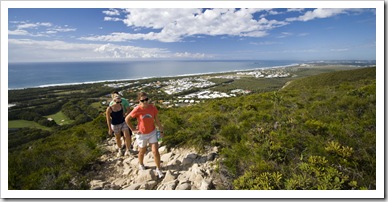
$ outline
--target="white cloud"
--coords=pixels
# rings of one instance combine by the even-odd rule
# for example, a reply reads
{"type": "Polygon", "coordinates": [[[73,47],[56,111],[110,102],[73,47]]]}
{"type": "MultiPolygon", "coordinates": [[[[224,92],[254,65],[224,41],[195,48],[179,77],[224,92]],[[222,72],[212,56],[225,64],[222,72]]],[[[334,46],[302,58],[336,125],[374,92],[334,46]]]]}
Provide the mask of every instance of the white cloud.
{"type": "Polygon", "coordinates": [[[104,21],[123,21],[123,19],[112,17],[104,17],[104,21]]]}
{"type": "Polygon", "coordinates": [[[112,8],[106,11],[103,11],[104,14],[111,16],[115,16],[120,15],[120,11],[117,9],[112,9],[112,8]]]}
{"type": "Polygon", "coordinates": [[[265,41],[261,42],[250,42],[251,45],[255,45],[264,46],[262,45],[268,46],[266,45],[271,45],[282,44],[280,42],[270,41],[265,41]]]}
{"type": "Polygon", "coordinates": [[[300,12],[304,11],[304,8],[291,8],[287,9],[287,12],[300,12]]]}
{"type": "MultiPolygon", "coordinates": [[[[273,20],[269,20],[262,18],[257,20],[252,17],[254,13],[269,9],[210,9],[204,10],[196,8],[164,9],[146,9],[126,9],[127,17],[123,21],[126,25],[134,29],[143,28],[153,30],[146,33],[113,33],[108,35],[98,36],[81,37],[82,40],[118,42],[142,39],[143,40],[157,40],[163,42],[175,42],[182,41],[183,38],[190,36],[200,35],[219,36],[224,35],[246,37],[261,37],[266,36],[268,31],[276,27],[284,26],[289,23],[273,20]]],[[[105,20],[113,20],[112,18],[106,17],[105,20]]]]}
{"type": "Polygon", "coordinates": [[[269,13],[267,14],[272,15],[278,15],[283,14],[283,12],[279,12],[274,10],[271,10],[267,12],[269,13]]]}
{"type": "Polygon", "coordinates": [[[191,53],[187,52],[183,53],[173,53],[166,49],[158,48],[145,48],[133,46],[118,45],[107,43],[109,44],[96,44],[90,43],[86,44],[78,43],[69,43],[62,41],[43,41],[27,39],[8,39],[9,51],[9,62],[28,62],[51,61],[71,61],[94,60],[133,59],[162,59],[167,58],[171,59],[178,58],[204,58],[209,57],[202,53],[191,53]]]}
{"type": "Polygon", "coordinates": [[[241,33],[240,36],[255,37],[262,37],[268,35],[268,33],[264,31],[253,31],[255,32],[241,33]]]}
{"type": "Polygon", "coordinates": [[[76,31],[76,29],[74,28],[68,28],[57,27],[48,29],[47,30],[45,33],[49,35],[55,34],[59,32],[69,32],[76,31]]]}
{"type": "Polygon", "coordinates": [[[15,21],[12,23],[17,24],[15,30],[8,30],[8,35],[20,35],[36,37],[39,36],[47,36],[58,33],[59,32],[67,32],[76,31],[76,29],[74,28],[70,28],[67,24],[63,27],[59,26],[54,26],[52,23],[48,22],[44,22],[30,23],[22,21],[15,21]]]}
{"type": "Polygon", "coordinates": [[[286,21],[307,21],[312,20],[316,18],[326,18],[334,16],[340,14],[345,13],[345,12],[350,9],[336,8],[317,8],[312,11],[308,11],[303,15],[298,17],[288,18],[287,17],[286,21]]]}
{"type": "Polygon", "coordinates": [[[129,59],[138,58],[136,59],[143,58],[163,58],[170,54],[168,50],[157,48],[144,48],[132,46],[123,46],[111,44],[103,44],[105,45],[100,45],[96,47],[93,51],[104,55],[111,58],[131,58],[129,59]]]}
{"type": "Polygon", "coordinates": [[[48,27],[52,26],[52,24],[47,22],[42,23],[38,22],[39,23],[23,23],[17,26],[17,29],[28,29],[40,27],[48,27]]]}
{"type": "Polygon", "coordinates": [[[283,38],[288,37],[294,35],[293,33],[287,32],[281,32],[279,36],[276,38],[283,38]]]}
{"type": "Polygon", "coordinates": [[[343,49],[330,49],[330,51],[335,52],[342,52],[350,50],[346,48],[341,48],[343,49]]]}
{"type": "Polygon", "coordinates": [[[8,30],[8,35],[24,35],[25,36],[30,34],[25,30],[8,30]]]}
{"type": "Polygon", "coordinates": [[[191,53],[185,52],[183,53],[176,53],[173,55],[177,58],[193,58],[198,59],[211,58],[211,56],[208,56],[203,53],[191,53]]]}

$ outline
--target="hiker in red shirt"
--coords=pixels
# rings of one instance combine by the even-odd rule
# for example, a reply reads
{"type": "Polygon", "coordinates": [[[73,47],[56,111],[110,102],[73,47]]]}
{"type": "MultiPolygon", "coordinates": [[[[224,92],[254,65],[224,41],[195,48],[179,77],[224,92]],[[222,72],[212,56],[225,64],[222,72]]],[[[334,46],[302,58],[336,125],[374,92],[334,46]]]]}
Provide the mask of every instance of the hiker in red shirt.
{"type": "Polygon", "coordinates": [[[149,103],[149,98],[145,92],[139,92],[138,97],[139,105],[134,108],[127,116],[125,119],[125,121],[133,133],[136,134],[137,142],[139,148],[139,152],[138,156],[139,160],[139,170],[145,170],[145,167],[143,161],[145,153],[147,149],[147,143],[151,144],[151,148],[154,156],[154,160],[156,165],[156,172],[160,178],[164,176],[160,169],[160,155],[158,149],[159,147],[156,132],[157,134],[156,125],[160,131],[162,138],[163,136],[163,128],[157,115],[158,111],[154,105],[149,103]],[[130,123],[131,118],[136,118],[138,123],[137,129],[134,127],[131,122],[130,123]]]}

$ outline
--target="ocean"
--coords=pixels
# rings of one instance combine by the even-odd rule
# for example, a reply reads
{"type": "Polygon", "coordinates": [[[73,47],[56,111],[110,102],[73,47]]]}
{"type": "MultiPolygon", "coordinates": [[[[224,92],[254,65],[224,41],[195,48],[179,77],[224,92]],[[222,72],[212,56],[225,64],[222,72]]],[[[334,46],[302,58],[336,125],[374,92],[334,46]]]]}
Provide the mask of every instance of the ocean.
{"type": "Polygon", "coordinates": [[[226,72],[264,68],[268,68],[288,66],[306,63],[306,61],[282,60],[267,60],[251,61],[137,61],[115,62],[58,62],[36,63],[10,63],[8,66],[8,90],[15,89],[52,86],[100,82],[106,81],[133,80],[156,77],[164,77],[201,74],[226,72]]]}

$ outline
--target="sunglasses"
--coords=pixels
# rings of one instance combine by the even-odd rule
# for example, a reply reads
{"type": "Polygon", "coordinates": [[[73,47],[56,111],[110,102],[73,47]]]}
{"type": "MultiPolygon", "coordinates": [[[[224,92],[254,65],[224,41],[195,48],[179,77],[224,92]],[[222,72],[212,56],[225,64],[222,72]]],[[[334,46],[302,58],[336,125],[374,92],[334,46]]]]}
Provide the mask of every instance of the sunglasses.
{"type": "Polygon", "coordinates": [[[140,100],[140,102],[144,102],[150,100],[147,98],[143,99],[145,100],[140,100]]]}
{"type": "Polygon", "coordinates": [[[117,103],[121,103],[123,101],[119,100],[121,101],[114,101],[117,103]]]}

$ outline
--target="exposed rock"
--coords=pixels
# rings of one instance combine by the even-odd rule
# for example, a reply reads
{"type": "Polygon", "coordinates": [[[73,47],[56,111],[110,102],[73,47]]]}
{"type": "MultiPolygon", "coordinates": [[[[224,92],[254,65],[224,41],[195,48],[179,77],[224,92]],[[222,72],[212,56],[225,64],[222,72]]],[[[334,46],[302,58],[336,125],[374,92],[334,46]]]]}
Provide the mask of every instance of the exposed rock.
{"type": "Polygon", "coordinates": [[[175,190],[178,183],[178,180],[172,180],[174,181],[169,181],[161,184],[157,189],[158,190],[175,190]]]}
{"type": "Polygon", "coordinates": [[[162,183],[166,183],[171,181],[175,181],[175,180],[177,177],[171,173],[172,172],[168,170],[167,172],[166,170],[165,176],[162,182],[162,183]]]}
{"type": "Polygon", "coordinates": [[[96,163],[92,165],[88,176],[92,176],[90,183],[90,189],[97,190],[204,190],[215,189],[214,182],[222,182],[220,178],[215,179],[216,175],[214,171],[217,159],[218,147],[206,148],[206,152],[202,154],[197,153],[194,149],[178,148],[173,148],[169,152],[166,146],[162,146],[158,149],[161,156],[161,166],[164,177],[159,179],[155,171],[156,167],[154,162],[153,153],[148,149],[144,157],[145,170],[140,171],[138,167],[139,162],[137,152],[132,151],[130,156],[125,156],[117,157],[117,147],[114,138],[109,138],[102,147],[105,151],[96,163]]]}
{"type": "Polygon", "coordinates": [[[94,190],[101,190],[107,182],[104,182],[100,180],[92,180],[90,183],[91,189],[94,190]]]}
{"type": "Polygon", "coordinates": [[[201,184],[199,189],[202,190],[210,190],[208,189],[212,188],[212,180],[210,179],[207,179],[203,180],[201,184]]]}
{"type": "Polygon", "coordinates": [[[178,184],[178,185],[175,190],[190,190],[191,189],[191,185],[190,182],[186,181],[185,182],[178,184]]]}
{"type": "Polygon", "coordinates": [[[216,155],[217,154],[213,152],[207,155],[207,160],[209,161],[213,161],[215,159],[216,155]]]}
{"type": "Polygon", "coordinates": [[[137,184],[133,184],[123,188],[123,190],[138,190],[142,184],[143,183],[135,183],[137,184]]]}
{"type": "Polygon", "coordinates": [[[156,180],[156,178],[155,174],[152,170],[148,169],[149,170],[139,171],[137,178],[135,179],[135,183],[151,181],[152,180],[156,180]]]}

